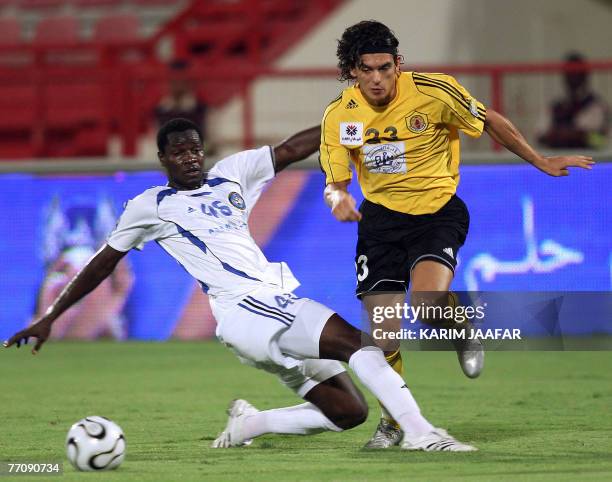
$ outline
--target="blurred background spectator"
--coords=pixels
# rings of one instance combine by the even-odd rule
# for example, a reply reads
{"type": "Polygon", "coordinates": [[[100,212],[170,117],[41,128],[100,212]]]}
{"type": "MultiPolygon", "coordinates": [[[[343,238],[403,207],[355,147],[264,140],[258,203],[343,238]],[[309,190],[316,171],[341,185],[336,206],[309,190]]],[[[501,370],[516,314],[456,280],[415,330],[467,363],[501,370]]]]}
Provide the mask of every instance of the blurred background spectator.
{"type": "Polygon", "coordinates": [[[562,98],[555,100],[550,109],[550,118],[548,130],[539,138],[541,144],[551,148],[576,148],[599,149],[606,145],[609,126],[609,108],[605,101],[596,93],[592,89],[589,81],[590,75],[586,67],[587,63],[585,57],[581,53],[573,52],[565,56],[566,65],[572,69],[565,72],[564,79],[565,94],[562,98]]]}
{"type": "Polygon", "coordinates": [[[174,118],[185,118],[193,122],[200,127],[204,140],[204,144],[207,145],[206,124],[207,105],[199,98],[188,73],[189,66],[188,62],[181,60],[177,60],[168,65],[171,71],[167,94],[161,100],[154,110],[154,116],[156,123],[155,130],[159,129],[162,125],[174,118]]]}

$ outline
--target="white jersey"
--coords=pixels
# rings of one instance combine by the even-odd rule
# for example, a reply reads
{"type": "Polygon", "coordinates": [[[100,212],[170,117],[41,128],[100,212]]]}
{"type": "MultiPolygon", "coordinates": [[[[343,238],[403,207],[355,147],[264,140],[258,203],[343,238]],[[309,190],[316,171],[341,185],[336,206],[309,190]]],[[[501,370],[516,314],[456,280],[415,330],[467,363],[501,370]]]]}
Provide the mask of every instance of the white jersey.
{"type": "Polygon", "coordinates": [[[182,191],[166,186],[155,187],[147,190],[127,203],[116,227],[107,240],[108,245],[117,250],[124,252],[134,248],[141,249],[146,242],[154,240],[197,280],[205,293],[210,295],[216,317],[239,302],[247,294],[263,286],[277,287],[289,292],[300,286],[285,263],[270,263],[252,238],[248,226],[248,218],[264,187],[275,175],[273,152],[269,145],[258,149],[240,152],[218,162],[208,174],[205,184],[199,189],[182,191]]]}

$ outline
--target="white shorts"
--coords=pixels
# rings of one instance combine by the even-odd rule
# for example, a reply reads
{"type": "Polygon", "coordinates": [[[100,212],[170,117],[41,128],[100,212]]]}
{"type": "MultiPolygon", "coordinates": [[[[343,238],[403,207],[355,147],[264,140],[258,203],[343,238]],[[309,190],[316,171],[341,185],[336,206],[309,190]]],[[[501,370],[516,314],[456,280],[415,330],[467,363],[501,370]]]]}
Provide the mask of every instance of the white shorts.
{"type": "Polygon", "coordinates": [[[233,309],[224,311],[221,319],[217,319],[217,338],[236,353],[241,362],[265,370],[278,376],[282,383],[302,397],[317,384],[345,371],[341,363],[335,360],[319,360],[319,339],[325,323],[335,312],[312,299],[298,297],[294,294],[267,287],[262,287],[244,298],[233,309]]]}

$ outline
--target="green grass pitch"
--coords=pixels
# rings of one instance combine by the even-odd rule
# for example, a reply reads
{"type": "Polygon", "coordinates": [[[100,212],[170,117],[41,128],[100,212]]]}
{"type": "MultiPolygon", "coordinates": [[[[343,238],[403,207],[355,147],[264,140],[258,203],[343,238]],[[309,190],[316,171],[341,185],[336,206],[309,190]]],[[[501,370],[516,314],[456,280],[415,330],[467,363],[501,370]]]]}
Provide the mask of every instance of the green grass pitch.
{"type": "Polygon", "coordinates": [[[453,352],[405,352],[406,379],[426,416],[437,425],[480,448],[480,452],[464,454],[442,453],[409,453],[398,450],[366,451],[360,449],[372,432],[380,412],[373,398],[368,394],[371,410],[367,423],[346,433],[326,433],[310,437],[268,436],[256,440],[251,447],[222,450],[209,449],[210,442],[225,425],[225,408],[232,398],[242,397],[263,409],[295,404],[299,400],[272,376],[240,364],[227,349],[214,342],[192,343],[87,343],[49,342],[37,357],[30,356],[29,349],[5,350],[0,354],[2,432],[0,438],[0,460],[15,462],[29,461],[64,462],[64,474],[54,478],[20,476],[16,480],[186,481],[199,480],[229,481],[240,480],[285,481],[297,480],[336,481],[456,480],[475,481],[528,480],[612,480],[612,352],[488,352],[487,367],[480,379],[468,380],[461,373],[453,352]],[[70,424],[87,415],[103,415],[121,424],[127,439],[127,457],[117,471],[91,474],[75,472],[64,457],[64,440],[70,424]]]}

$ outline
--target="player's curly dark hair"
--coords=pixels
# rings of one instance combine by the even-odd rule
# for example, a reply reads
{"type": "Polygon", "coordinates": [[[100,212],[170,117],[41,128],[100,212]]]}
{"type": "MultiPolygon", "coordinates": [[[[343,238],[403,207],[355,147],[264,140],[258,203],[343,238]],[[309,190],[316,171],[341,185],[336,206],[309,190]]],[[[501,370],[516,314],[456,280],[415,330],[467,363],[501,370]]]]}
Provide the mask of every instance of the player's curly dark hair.
{"type": "Polygon", "coordinates": [[[164,124],[159,130],[157,134],[157,146],[159,152],[164,153],[168,142],[168,134],[175,132],[184,132],[188,130],[195,130],[201,141],[203,140],[201,131],[195,123],[187,119],[181,118],[174,118],[164,124]]]}
{"type": "Polygon", "coordinates": [[[353,79],[350,70],[359,64],[360,55],[364,53],[373,53],[379,49],[382,52],[391,53],[395,59],[398,55],[398,48],[399,42],[392,30],[385,25],[375,20],[365,20],[349,27],[343,32],[342,37],[338,41],[337,51],[338,65],[340,72],[339,80],[343,81],[353,79]]]}

